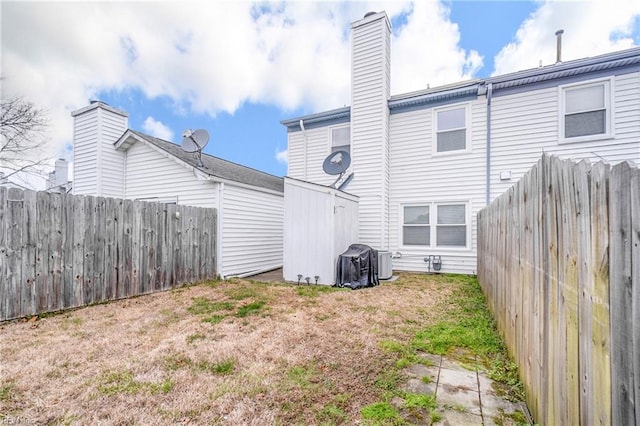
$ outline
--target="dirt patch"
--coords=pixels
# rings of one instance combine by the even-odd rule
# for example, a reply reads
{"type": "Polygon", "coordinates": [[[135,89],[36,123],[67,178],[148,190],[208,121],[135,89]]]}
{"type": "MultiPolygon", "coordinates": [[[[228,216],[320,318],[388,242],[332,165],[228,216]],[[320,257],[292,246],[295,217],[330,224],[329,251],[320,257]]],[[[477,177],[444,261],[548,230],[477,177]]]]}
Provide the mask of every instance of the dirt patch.
{"type": "Polygon", "coordinates": [[[404,274],[395,282],[357,291],[259,283],[243,280],[209,283],[68,312],[35,321],[4,323],[0,330],[0,419],[45,424],[170,424],[181,423],[204,424],[351,424],[360,422],[360,408],[379,399],[385,388],[379,384],[397,360],[382,344],[391,341],[407,342],[419,327],[437,320],[446,313],[447,301],[454,286],[434,276],[404,274]]]}

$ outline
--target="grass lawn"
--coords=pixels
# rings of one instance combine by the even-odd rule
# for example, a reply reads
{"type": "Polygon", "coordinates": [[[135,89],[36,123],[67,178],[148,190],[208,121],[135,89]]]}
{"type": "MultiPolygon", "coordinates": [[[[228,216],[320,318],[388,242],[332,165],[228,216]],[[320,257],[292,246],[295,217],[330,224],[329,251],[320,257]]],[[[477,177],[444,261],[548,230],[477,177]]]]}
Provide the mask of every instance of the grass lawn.
{"type": "Polygon", "coordinates": [[[215,281],[161,293],[99,305],[32,320],[0,324],[0,422],[21,421],[36,424],[254,424],[258,425],[323,424],[403,424],[407,423],[390,403],[395,396],[405,399],[407,406],[433,409],[438,402],[423,395],[405,395],[401,390],[406,365],[423,362],[422,353],[446,354],[465,363],[476,363],[489,370],[492,377],[505,383],[504,392],[515,399],[523,397],[513,364],[508,361],[476,280],[468,276],[401,274],[396,282],[356,291],[327,287],[260,283],[244,280],[215,281]]]}

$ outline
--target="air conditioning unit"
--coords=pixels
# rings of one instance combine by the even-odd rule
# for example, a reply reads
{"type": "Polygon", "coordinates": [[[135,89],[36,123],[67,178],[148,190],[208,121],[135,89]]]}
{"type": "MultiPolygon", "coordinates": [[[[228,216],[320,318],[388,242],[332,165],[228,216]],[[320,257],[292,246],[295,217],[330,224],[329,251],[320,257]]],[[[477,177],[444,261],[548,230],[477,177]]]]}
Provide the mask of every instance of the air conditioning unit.
{"type": "Polygon", "coordinates": [[[384,279],[384,280],[392,278],[392,253],[388,251],[378,251],[378,275],[379,279],[384,279]]]}

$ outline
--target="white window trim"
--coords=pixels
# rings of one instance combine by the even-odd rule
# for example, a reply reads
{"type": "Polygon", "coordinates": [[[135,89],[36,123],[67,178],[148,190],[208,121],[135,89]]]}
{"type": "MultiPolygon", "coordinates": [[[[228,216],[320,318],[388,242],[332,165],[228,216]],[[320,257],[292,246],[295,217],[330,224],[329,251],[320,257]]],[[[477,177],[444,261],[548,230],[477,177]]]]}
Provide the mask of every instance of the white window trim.
{"type": "Polygon", "coordinates": [[[470,122],[471,118],[470,111],[470,102],[461,103],[435,108],[432,111],[432,155],[436,157],[456,155],[471,152],[471,127],[470,122]],[[437,125],[437,113],[443,111],[459,109],[464,107],[465,113],[465,149],[440,152],[437,151],[437,136],[438,132],[437,125]]]}
{"type": "Polygon", "coordinates": [[[614,104],[614,81],[613,77],[602,78],[562,85],[558,86],[558,97],[559,101],[558,116],[559,133],[558,144],[566,144],[580,142],[609,139],[614,138],[615,132],[614,119],[615,115],[614,104]],[[565,97],[566,90],[569,89],[599,85],[604,83],[605,87],[605,130],[605,134],[598,134],[565,138],[565,108],[566,104],[565,97]]]}
{"type": "Polygon", "coordinates": [[[398,209],[398,242],[399,250],[403,251],[424,252],[428,251],[431,254],[438,254],[435,252],[469,252],[472,248],[472,221],[471,210],[472,206],[470,200],[439,200],[435,201],[413,202],[400,203],[398,209]],[[440,246],[436,245],[437,239],[437,205],[461,205],[465,204],[466,246],[440,246]],[[404,217],[404,207],[416,207],[418,206],[429,206],[430,245],[426,246],[414,245],[404,245],[403,237],[404,217]]]}
{"type": "MultiPolygon", "coordinates": [[[[350,123],[345,123],[347,124],[341,124],[330,126],[327,127],[328,131],[328,138],[327,136],[328,144],[328,148],[327,152],[331,154],[333,147],[333,141],[332,137],[334,128],[335,129],[346,128],[350,128],[350,123]]],[[[349,148],[350,146],[349,152],[351,155],[352,143],[352,133],[350,129],[349,148]]]]}

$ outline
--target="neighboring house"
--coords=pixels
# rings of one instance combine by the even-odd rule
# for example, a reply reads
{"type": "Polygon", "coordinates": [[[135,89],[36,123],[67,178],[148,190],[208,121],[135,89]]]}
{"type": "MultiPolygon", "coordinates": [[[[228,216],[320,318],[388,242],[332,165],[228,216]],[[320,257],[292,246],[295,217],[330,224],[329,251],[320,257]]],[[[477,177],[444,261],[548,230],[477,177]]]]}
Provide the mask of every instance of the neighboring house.
{"type": "Polygon", "coordinates": [[[64,159],[58,159],[55,163],[54,171],[49,173],[46,185],[46,192],[69,193],[72,191],[72,183],[69,179],[69,163],[64,159]]]}
{"type": "Polygon", "coordinates": [[[195,154],[185,152],[178,145],[128,129],[128,114],[99,101],[72,113],[74,120],[74,194],[81,194],[190,205],[218,209],[217,272],[222,277],[252,273],[281,267],[283,263],[283,179],[278,177],[205,154],[202,155],[202,167],[195,154]]]}
{"type": "Polygon", "coordinates": [[[30,189],[32,189],[13,181],[8,178],[10,177],[6,177],[5,172],[0,172],[0,186],[5,187],[10,189],[12,188],[24,190],[30,189]]]}
{"type": "Polygon", "coordinates": [[[604,160],[612,164],[628,159],[640,164],[640,47],[586,59],[576,60],[505,75],[469,81],[396,96],[390,95],[390,24],[386,13],[371,13],[352,24],[351,106],[283,121],[288,133],[288,177],[330,185],[335,179],[322,171],[323,159],[333,151],[343,149],[351,152],[353,180],[343,190],[359,197],[359,243],[394,253],[393,268],[397,270],[427,271],[428,266],[424,259],[430,256],[441,256],[443,272],[476,274],[476,213],[518,180],[545,152],[572,159],[604,160]]]}

